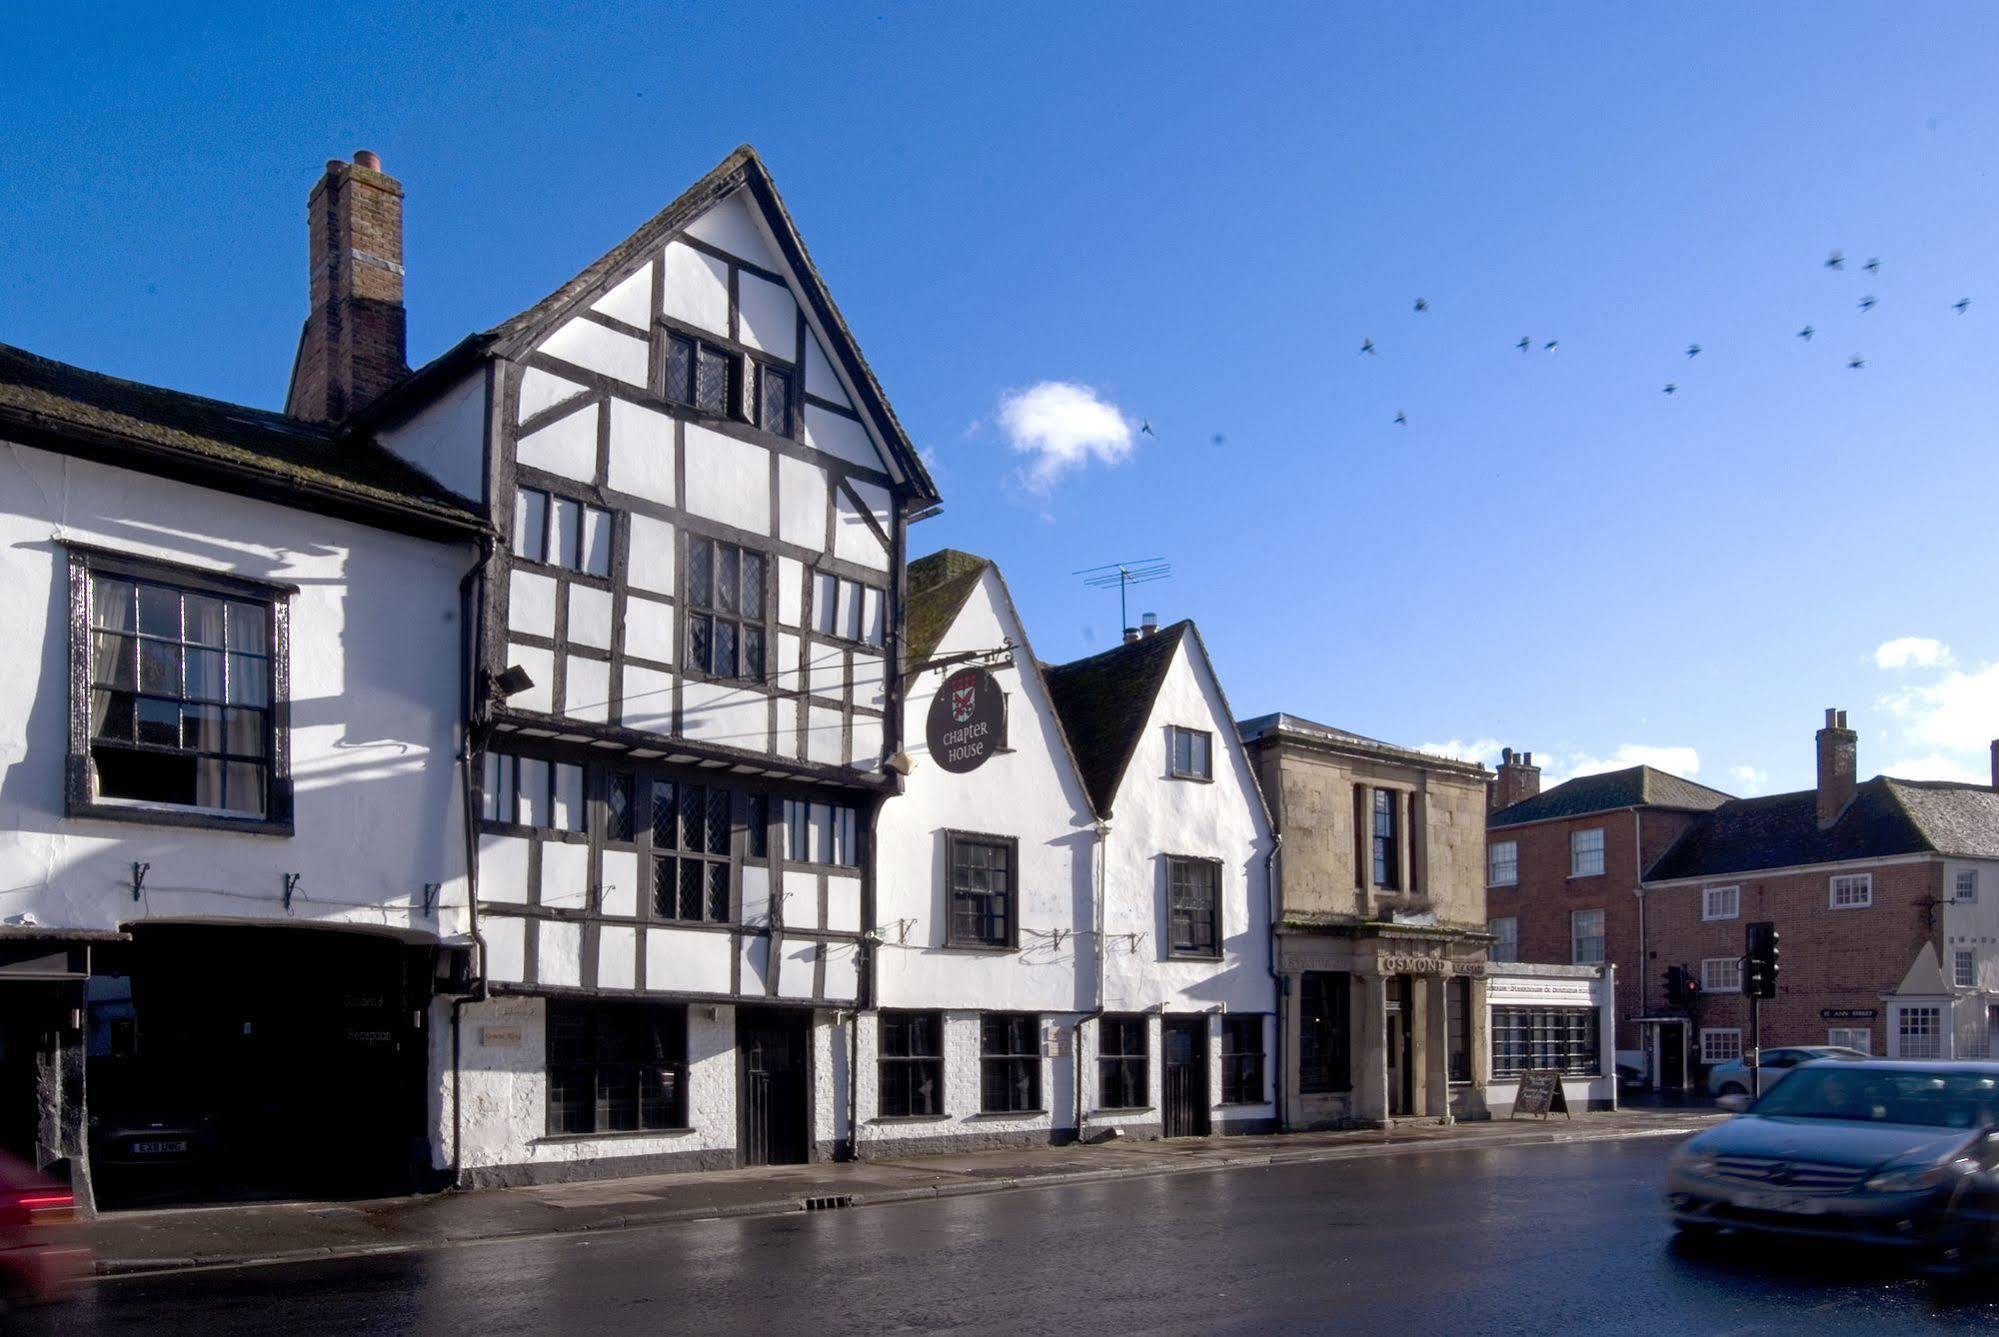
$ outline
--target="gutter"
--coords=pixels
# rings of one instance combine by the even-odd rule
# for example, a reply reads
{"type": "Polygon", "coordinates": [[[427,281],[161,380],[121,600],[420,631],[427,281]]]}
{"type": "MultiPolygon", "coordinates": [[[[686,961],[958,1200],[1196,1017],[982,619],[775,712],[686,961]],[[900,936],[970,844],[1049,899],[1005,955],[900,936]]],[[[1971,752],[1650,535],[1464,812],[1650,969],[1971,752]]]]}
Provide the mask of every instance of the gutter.
{"type": "Polygon", "coordinates": [[[1274,1071],[1273,1093],[1277,1125],[1280,1132],[1286,1128],[1288,1059],[1285,1046],[1286,994],[1285,982],[1277,962],[1277,939],[1275,929],[1278,920],[1279,898],[1277,875],[1283,837],[1280,831],[1272,831],[1272,847],[1266,858],[1266,889],[1270,920],[1267,961],[1274,988],[1276,1062],[1271,1065],[1274,1071]]]}
{"type": "Polygon", "coordinates": [[[1098,1024],[1099,1034],[1104,1010],[1104,966],[1105,960],[1104,931],[1107,842],[1111,829],[1109,822],[1100,818],[1094,825],[1096,878],[1093,924],[1095,943],[1095,1008],[1078,1021],[1074,1042],[1076,1139],[1080,1143],[1084,1142],[1086,1117],[1084,1096],[1083,1023],[1092,1019],[1098,1024]]]}
{"type": "Polygon", "coordinates": [[[452,1150],[450,1172],[454,1186],[460,1186],[462,1133],[462,1013],[467,1001],[484,1002],[489,997],[485,972],[486,946],[478,924],[478,853],[476,820],[475,767],[483,761],[483,730],[475,718],[481,704],[474,666],[483,635],[483,598],[474,599],[474,590],[495,550],[495,539],[489,534],[480,536],[477,560],[461,579],[459,590],[463,631],[460,694],[461,734],[459,757],[469,936],[473,942],[476,964],[472,995],[458,994],[452,1002],[452,1150]]]}

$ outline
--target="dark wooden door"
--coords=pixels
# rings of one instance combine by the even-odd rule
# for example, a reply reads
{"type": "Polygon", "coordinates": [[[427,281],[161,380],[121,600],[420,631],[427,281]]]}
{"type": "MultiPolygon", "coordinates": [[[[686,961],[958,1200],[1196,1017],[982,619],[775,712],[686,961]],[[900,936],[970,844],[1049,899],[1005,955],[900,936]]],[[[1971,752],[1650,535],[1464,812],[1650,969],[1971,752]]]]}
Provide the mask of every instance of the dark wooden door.
{"type": "Polygon", "coordinates": [[[1163,1029],[1164,1071],[1164,1134],[1168,1137],[1207,1136],[1210,1131],[1206,1017],[1166,1018],[1163,1029]]]}
{"type": "Polygon", "coordinates": [[[809,1111],[809,1075],[806,1068],[809,1013],[747,1007],[739,1013],[738,1036],[741,1076],[741,1146],[744,1165],[797,1164],[810,1160],[809,1111]]]}
{"type": "Polygon", "coordinates": [[[1402,1117],[1411,1114],[1413,1104],[1411,1087],[1409,982],[1407,977],[1398,976],[1390,979],[1386,988],[1384,1036],[1387,1084],[1388,1112],[1391,1117],[1402,1117]]]}
{"type": "Polygon", "coordinates": [[[1686,1084],[1685,1028],[1678,1024],[1662,1024],[1659,1029],[1660,1067],[1660,1085],[1662,1089],[1675,1090],[1684,1088],[1686,1084]]]}

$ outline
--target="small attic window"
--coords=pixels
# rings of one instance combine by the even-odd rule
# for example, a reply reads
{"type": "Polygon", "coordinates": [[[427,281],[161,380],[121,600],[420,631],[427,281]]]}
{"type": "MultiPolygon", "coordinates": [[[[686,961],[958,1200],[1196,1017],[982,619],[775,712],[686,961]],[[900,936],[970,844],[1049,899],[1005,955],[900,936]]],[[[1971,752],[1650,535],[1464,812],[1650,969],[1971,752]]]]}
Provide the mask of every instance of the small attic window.
{"type": "Polygon", "coordinates": [[[712,415],[727,416],[731,407],[732,357],[722,349],[682,335],[670,334],[667,339],[664,393],[667,398],[712,415]]]}

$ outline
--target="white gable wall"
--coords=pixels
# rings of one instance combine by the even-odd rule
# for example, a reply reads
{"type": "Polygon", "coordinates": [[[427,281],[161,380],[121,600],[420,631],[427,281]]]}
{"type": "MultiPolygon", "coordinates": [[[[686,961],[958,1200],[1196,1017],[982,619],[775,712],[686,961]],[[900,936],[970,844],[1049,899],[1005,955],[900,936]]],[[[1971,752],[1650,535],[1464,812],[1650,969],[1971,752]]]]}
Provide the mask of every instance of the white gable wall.
{"type": "Polygon", "coordinates": [[[461,497],[477,503],[485,496],[487,397],[487,369],[483,365],[432,400],[425,408],[396,426],[376,433],[378,441],[393,453],[418,468],[461,497]]]}

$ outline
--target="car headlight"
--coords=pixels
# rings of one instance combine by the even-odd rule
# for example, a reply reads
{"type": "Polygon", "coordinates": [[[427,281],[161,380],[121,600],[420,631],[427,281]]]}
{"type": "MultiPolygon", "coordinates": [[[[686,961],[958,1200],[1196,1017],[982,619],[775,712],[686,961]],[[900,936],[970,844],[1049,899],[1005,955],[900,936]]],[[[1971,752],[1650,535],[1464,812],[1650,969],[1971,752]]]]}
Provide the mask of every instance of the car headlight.
{"type": "Polygon", "coordinates": [[[1977,1163],[1968,1158],[1959,1158],[1945,1164],[1916,1166],[1887,1171],[1869,1178],[1863,1186],[1866,1191],[1876,1193],[1902,1193],[1922,1191],[1976,1172],[1978,1168],[1977,1163]]]}
{"type": "Polygon", "coordinates": [[[1681,1172],[1697,1175],[1708,1175],[1714,1172],[1716,1165],[1716,1159],[1713,1155],[1702,1152],[1684,1150],[1673,1159],[1672,1168],[1681,1172]]]}

